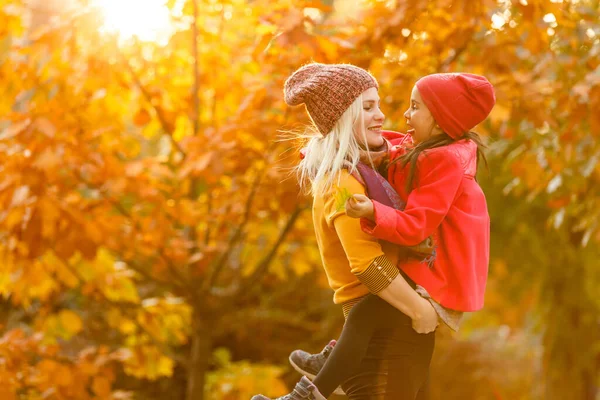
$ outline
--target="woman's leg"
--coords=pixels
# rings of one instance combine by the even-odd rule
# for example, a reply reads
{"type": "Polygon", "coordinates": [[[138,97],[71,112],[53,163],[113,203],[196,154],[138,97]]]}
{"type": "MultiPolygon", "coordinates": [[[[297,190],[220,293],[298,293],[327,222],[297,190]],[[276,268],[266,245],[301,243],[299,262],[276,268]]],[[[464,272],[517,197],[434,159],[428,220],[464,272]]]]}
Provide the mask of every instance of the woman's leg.
{"type": "Polygon", "coordinates": [[[424,383],[421,387],[416,398],[416,400],[429,400],[430,396],[429,385],[429,373],[424,383]]]}
{"type": "Polygon", "coordinates": [[[342,387],[350,400],[410,400],[421,399],[419,391],[423,388],[428,376],[430,363],[435,341],[435,332],[426,335],[418,334],[408,325],[393,328],[386,328],[374,333],[365,356],[358,370],[354,375],[343,383],[342,387]]]}
{"type": "Polygon", "coordinates": [[[394,357],[389,363],[389,379],[386,390],[386,400],[401,399],[413,400],[419,398],[419,393],[426,385],[429,373],[429,369],[435,343],[435,333],[431,333],[427,335],[420,335],[415,332],[408,332],[400,335],[401,342],[396,341],[400,348],[407,347],[411,349],[406,356],[398,357],[394,357]]]}
{"type": "Polygon", "coordinates": [[[353,307],[348,316],[341,335],[323,367],[313,381],[315,385],[323,396],[328,397],[338,386],[357,372],[371,342],[374,332],[400,326],[405,326],[412,330],[410,318],[377,296],[369,295],[353,307]]]}

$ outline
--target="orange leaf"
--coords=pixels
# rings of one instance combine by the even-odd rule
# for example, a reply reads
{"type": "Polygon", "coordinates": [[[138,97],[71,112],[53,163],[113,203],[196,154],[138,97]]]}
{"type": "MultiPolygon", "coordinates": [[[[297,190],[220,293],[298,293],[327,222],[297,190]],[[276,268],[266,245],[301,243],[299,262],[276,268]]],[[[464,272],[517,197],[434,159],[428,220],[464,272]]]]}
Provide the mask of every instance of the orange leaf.
{"type": "Polygon", "coordinates": [[[29,187],[24,185],[17,188],[13,193],[11,204],[12,207],[16,207],[24,205],[29,198],[29,195],[30,191],[29,187]]]}
{"type": "Polygon", "coordinates": [[[50,148],[46,148],[37,158],[34,162],[33,165],[41,170],[47,171],[52,169],[60,165],[64,162],[63,158],[57,152],[50,148]]]}
{"type": "Polygon", "coordinates": [[[100,376],[96,376],[93,381],[92,388],[95,394],[96,394],[101,397],[106,397],[110,395],[111,390],[111,386],[110,382],[107,377],[100,376]]]}
{"type": "Polygon", "coordinates": [[[133,121],[136,126],[143,126],[149,123],[151,119],[151,117],[149,113],[146,109],[142,108],[142,109],[138,110],[134,117],[133,121]]]}
{"type": "Polygon", "coordinates": [[[31,121],[29,120],[31,119],[26,119],[26,120],[12,124],[7,128],[0,135],[0,139],[6,140],[15,137],[25,130],[29,125],[31,121]]]}
{"type": "Polygon", "coordinates": [[[6,387],[2,387],[4,388],[0,388],[0,398],[2,398],[4,400],[17,400],[17,398],[15,394],[8,388],[6,387]]]}
{"type": "Polygon", "coordinates": [[[36,119],[35,124],[36,129],[48,137],[54,137],[56,132],[56,128],[48,119],[44,118],[40,118],[36,119]]]}

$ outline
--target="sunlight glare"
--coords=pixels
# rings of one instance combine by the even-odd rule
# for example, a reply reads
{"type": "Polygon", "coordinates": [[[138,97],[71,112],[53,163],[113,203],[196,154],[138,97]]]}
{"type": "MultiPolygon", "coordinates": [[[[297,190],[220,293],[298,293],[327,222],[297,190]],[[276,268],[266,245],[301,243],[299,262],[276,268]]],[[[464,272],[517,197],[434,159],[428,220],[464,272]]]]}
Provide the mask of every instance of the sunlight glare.
{"type": "Polygon", "coordinates": [[[491,19],[492,21],[492,28],[497,30],[502,28],[506,23],[506,20],[503,15],[499,13],[494,13],[496,14],[493,14],[491,19]]]}
{"type": "Polygon", "coordinates": [[[141,41],[154,42],[161,44],[165,44],[173,33],[174,29],[170,16],[170,12],[168,8],[165,4],[167,0],[94,0],[95,5],[100,9],[104,19],[104,31],[117,33],[121,40],[126,40],[136,37],[141,41]]]}

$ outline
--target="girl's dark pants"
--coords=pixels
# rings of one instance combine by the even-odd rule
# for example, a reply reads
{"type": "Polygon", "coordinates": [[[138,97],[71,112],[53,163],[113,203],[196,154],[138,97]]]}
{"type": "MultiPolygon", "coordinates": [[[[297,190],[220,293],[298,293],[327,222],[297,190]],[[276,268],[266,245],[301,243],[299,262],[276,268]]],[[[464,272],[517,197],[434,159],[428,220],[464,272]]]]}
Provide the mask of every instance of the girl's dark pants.
{"type": "Polygon", "coordinates": [[[428,373],[435,342],[435,333],[419,334],[412,329],[410,318],[377,296],[369,294],[352,308],[345,323],[341,336],[324,366],[313,381],[323,396],[329,397],[338,385],[341,385],[350,400],[413,400],[426,398],[428,373]]]}

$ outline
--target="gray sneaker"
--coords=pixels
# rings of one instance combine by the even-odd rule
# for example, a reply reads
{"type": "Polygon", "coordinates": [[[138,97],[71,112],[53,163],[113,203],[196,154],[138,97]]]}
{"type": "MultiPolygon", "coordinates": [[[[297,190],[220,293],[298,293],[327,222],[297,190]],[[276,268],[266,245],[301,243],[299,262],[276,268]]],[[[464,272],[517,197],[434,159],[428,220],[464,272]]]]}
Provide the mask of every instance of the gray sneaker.
{"type": "MultiPolygon", "coordinates": [[[[301,350],[296,350],[291,353],[289,357],[289,361],[293,368],[300,373],[308,377],[309,379],[314,380],[316,376],[325,363],[337,341],[333,340],[319,353],[315,354],[311,354],[301,350]]],[[[339,387],[333,392],[338,395],[345,395],[345,392],[339,387]]]]}
{"type": "MultiPolygon", "coordinates": [[[[328,400],[321,394],[316,387],[307,377],[303,376],[299,382],[296,385],[292,392],[282,397],[272,400],[324,400],[328,400]]],[[[254,395],[251,400],[271,400],[271,398],[261,395],[254,395]]]]}

